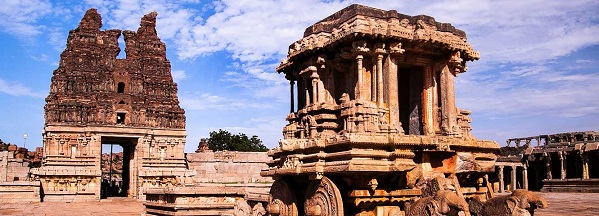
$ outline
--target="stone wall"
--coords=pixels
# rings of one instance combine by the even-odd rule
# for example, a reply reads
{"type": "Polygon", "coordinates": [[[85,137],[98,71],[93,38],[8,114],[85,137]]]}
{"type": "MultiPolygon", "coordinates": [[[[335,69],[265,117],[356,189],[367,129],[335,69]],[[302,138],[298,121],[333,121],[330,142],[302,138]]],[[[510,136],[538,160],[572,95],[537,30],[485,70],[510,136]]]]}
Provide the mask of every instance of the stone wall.
{"type": "Polygon", "coordinates": [[[29,168],[29,163],[24,161],[23,158],[15,158],[13,152],[6,151],[2,151],[0,154],[0,182],[26,180],[28,176],[29,168]]]}
{"type": "Polygon", "coordinates": [[[272,177],[260,177],[260,171],[267,168],[266,162],[270,160],[265,152],[244,152],[222,151],[218,151],[216,152],[186,153],[186,156],[188,164],[188,168],[197,172],[197,174],[194,178],[196,183],[240,183],[263,182],[272,182],[272,177]]]}

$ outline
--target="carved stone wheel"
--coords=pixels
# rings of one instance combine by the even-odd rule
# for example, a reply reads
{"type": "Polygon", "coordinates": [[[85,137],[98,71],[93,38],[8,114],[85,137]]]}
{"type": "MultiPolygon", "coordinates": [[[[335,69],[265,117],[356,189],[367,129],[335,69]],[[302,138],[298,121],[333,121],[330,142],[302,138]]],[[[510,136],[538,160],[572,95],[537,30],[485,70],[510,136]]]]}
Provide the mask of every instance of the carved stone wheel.
{"type": "Polygon", "coordinates": [[[306,215],[313,216],[343,216],[344,214],[343,207],[343,203],[340,191],[334,183],[327,177],[324,177],[320,180],[312,181],[308,187],[306,195],[306,200],[304,206],[304,210],[306,215]]]}
{"type": "Polygon", "coordinates": [[[272,215],[289,216],[298,216],[298,212],[297,207],[295,195],[294,193],[285,181],[277,180],[272,185],[270,189],[271,199],[267,207],[267,211],[272,215]]]}

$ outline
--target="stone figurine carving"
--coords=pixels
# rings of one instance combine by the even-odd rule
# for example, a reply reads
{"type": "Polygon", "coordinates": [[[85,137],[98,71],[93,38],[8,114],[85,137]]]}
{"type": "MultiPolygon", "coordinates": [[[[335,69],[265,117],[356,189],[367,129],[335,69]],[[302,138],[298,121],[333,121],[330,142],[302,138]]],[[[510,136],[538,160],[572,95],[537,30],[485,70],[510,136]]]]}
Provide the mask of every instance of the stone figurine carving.
{"type": "Polygon", "coordinates": [[[467,215],[469,215],[469,208],[468,204],[465,199],[460,197],[452,191],[448,190],[438,190],[434,196],[425,197],[417,200],[412,204],[411,204],[407,214],[407,216],[426,216],[447,215],[451,212],[457,215],[457,212],[462,211],[467,215]]]}
{"type": "Polygon", "coordinates": [[[234,206],[234,211],[233,215],[236,216],[250,216],[252,213],[252,207],[245,201],[246,200],[242,198],[237,200],[236,199],[234,206]]]}
{"type": "Polygon", "coordinates": [[[546,208],[548,205],[546,200],[542,197],[530,191],[519,189],[513,192],[509,195],[503,195],[492,198],[485,202],[475,199],[470,200],[470,211],[473,216],[521,216],[534,215],[534,210],[538,208],[546,208]]]}

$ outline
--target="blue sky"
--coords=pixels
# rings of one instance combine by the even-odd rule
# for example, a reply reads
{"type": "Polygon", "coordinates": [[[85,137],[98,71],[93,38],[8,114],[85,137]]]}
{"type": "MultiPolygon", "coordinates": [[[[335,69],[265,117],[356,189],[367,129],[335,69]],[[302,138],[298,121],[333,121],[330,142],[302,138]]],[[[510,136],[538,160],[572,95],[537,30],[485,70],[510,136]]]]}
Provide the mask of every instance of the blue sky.
{"type": "Polygon", "coordinates": [[[72,1],[30,0],[4,0],[0,7],[0,132],[2,141],[23,145],[23,132],[28,134],[27,147],[41,146],[41,132],[44,123],[43,110],[53,70],[57,68],[60,53],[64,50],[69,29],[75,29],[87,8],[97,8],[103,19],[103,29],[137,29],[142,16],[152,11],[158,11],[157,26],[158,34],[167,45],[167,57],[171,60],[173,75],[179,86],[179,99],[186,112],[188,137],[186,152],[194,151],[201,137],[207,137],[210,131],[221,129],[259,136],[269,148],[276,146],[288,111],[288,82],[274,70],[280,60],[286,56],[288,45],[301,38],[306,27],[354,2],[410,15],[426,14],[435,17],[438,22],[449,22],[467,32],[469,42],[481,53],[481,60],[469,64],[469,70],[456,79],[457,104],[460,108],[472,110],[474,134],[478,138],[494,140],[503,144],[507,138],[570,131],[599,130],[599,4],[596,0],[563,1],[559,0],[496,1],[490,0],[465,1],[459,0],[422,1],[418,0],[396,1],[318,1],[234,0],[212,1],[189,0],[179,1],[156,0],[150,1],[123,0],[119,1],[97,0],[72,1]]]}

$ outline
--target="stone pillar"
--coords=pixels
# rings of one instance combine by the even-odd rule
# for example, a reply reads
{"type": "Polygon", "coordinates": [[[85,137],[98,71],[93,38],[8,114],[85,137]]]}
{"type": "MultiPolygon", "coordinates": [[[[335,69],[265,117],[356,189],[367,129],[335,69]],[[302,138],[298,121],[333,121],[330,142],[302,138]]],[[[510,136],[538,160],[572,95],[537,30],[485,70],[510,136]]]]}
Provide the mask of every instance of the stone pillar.
{"type": "Polygon", "coordinates": [[[318,104],[320,101],[318,90],[318,85],[319,83],[317,78],[312,78],[312,88],[313,102],[314,104],[318,104]]]}
{"type": "Polygon", "coordinates": [[[425,66],[423,73],[423,92],[421,96],[421,102],[422,112],[423,120],[422,118],[424,134],[427,135],[434,135],[435,131],[433,125],[433,95],[432,91],[433,89],[432,66],[425,66]]]}
{"type": "Polygon", "coordinates": [[[559,152],[560,164],[562,165],[560,166],[561,170],[560,178],[562,179],[566,179],[566,174],[567,170],[566,165],[567,167],[566,154],[565,156],[564,152],[559,152]]]}
{"type": "Polygon", "coordinates": [[[511,166],[512,170],[511,171],[511,186],[510,184],[511,191],[515,191],[517,188],[517,182],[516,173],[517,167],[515,166],[511,166]]]}
{"type": "Polygon", "coordinates": [[[377,103],[379,107],[382,107],[383,103],[383,55],[380,55],[380,53],[377,57],[377,77],[376,75],[377,80],[376,83],[377,89],[376,93],[377,97],[377,103]]]}
{"type": "Polygon", "coordinates": [[[356,59],[357,61],[357,80],[355,92],[355,98],[358,99],[362,99],[362,89],[363,75],[362,73],[363,69],[362,60],[363,62],[363,56],[361,55],[357,55],[356,59]]]}
{"type": "Polygon", "coordinates": [[[455,130],[457,126],[457,109],[455,105],[454,79],[454,76],[447,64],[443,69],[440,76],[441,80],[441,92],[442,114],[442,131],[446,134],[454,134],[455,130]]]}
{"type": "Polygon", "coordinates": [[[528,176],[527,167],[526,163],[523,167],[522,177],[523,179],[523,189],[528,190],[528,176]]]}
{"type": "Polygon", "coordinates": [[[294,111],[294,82],[292,79],[290,82],[290,113],[293,113],[294,111]]]}
{"type": "Polygon", "coordinates": [[[581,154],[582,164],[582,179],[589,179],[588,161],[588,158],[587,154],[581,154]]]}
{"type": "Polygon", "coordinates": [[[498,178],[499,180],[499,193],[503,193],[505,191],[504,180],[504,166],[499,166],[498,178]]]}
{"type": "Polygon", "coordinates": [[[374,103],[378,104],[377,101],[377,74],[378,76],[377,66],[376,61],[377,63],[377,58],[378,57],[374,56],[372,58],[373,65],[372,66],[370,88],[371,96],[370,100],[374,103]]]}
{"type": "Polygon", "coordinates": [[[326,93],[324,88],[324,84],[322,80],[319,77],[317,80],[317,81],[318,101],[321,103],[325,103],[326,101],[326,93]]]}
{"type": "Polygon", "coordinates": [[[546,165],[547,175],[547,179],[552,179],[552,170],[551,157],[549,153],[545,153],[546,165]]]}
{"type": "Polygon", "coordinates": [[[398,129],[403,135],[403,129],[401,126],[399,115],[399,105],[398,86],[398,82],[397,78],[398,74],[397,65],[397,58],[398,58],[396,54],[392,55],[389,55],[388,59],[387,70],[384,74],[387,76],[386,82],[387,90],[387,96],[386,101],[388,105],[389,111],[389,124],[398,129]]]}
{"type": "Polygon", "coordinates": [[[309,83],[305,78],[304,80],[305,85],[305,90],[306,94],[305,92],[306,107],[310,105],[311,103],[311,98],[310,100],[311,96],[308,88],[309,85],[307,84],[309,83]]]}

